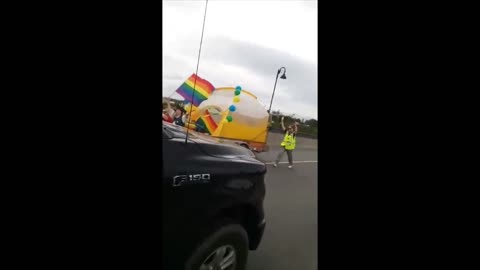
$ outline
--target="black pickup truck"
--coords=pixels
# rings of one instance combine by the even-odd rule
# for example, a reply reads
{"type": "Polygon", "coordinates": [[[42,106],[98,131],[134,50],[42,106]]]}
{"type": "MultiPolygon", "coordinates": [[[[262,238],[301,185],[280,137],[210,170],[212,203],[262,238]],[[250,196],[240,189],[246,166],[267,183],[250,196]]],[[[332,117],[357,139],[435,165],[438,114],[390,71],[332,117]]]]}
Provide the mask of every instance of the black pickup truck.
{"type": "Polygon", "coordinates": [[[249,250],[255,250],[260,243],[266,223],[263,208],[265,193],[264,177],[266,172],[265,164],[257,160],[251,151],[242,147],[229,144],[222,144],[206,135],[190,131],[186,142],[186,129],[168,124],[164,122],[162,126],[163,132],[162,148],[163,168],[163,214],[163,269],[175,270],[179,269],[194,270],[241,270],[245,269],[249,250]]]}

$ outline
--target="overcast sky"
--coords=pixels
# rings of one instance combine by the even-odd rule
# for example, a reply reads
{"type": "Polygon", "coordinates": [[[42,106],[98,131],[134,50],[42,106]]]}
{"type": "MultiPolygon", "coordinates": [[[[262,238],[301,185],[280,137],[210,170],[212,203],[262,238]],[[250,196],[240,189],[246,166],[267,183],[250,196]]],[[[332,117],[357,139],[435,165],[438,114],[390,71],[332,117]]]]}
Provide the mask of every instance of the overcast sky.
{"type": "MultiPolygon", "coordinates": [[[[287,80],[278,79],[272,109],[307,119],[317,117],[317,0],[304,0],[264,1],[258,0],[209,0],[198,75],[212,83],[216,87],[234,87],[238,85],[254,94],[268,107],[274,86],[277,70],[283,65],[286,69],[287,80]]],[[[163,96],[182,97],[176,94],[171,95],[196,69],[205,5],[205,0],[163,0],[163,96]]]]}

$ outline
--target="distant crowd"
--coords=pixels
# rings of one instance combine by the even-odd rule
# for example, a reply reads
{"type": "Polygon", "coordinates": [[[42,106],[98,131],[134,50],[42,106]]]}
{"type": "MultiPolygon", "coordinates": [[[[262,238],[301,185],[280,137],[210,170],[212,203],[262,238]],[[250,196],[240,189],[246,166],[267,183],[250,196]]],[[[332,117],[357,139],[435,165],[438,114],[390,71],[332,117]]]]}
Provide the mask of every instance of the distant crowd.
{"type": "Polygon", "coordinates": [[[174,108],[171,107],[170,103],[167,103],[167,108],[163,110],[162,117],[163,121],[174,124],[174,125],[185,126],[186,120],[186,115],[182,109],[183,108],[178,107],[174,108]]]}
{"type": "MultiPolygon", "coordinates": [[[[172,106],[167,101],[167,108],[163,110],[162,116],[162,120],[166,122],[171,123],[174,125],[185,127],[187,125],[185,124],[189,122],[189,115],[180,107],[176,107],[172,108],[172,106]]],[[[197,124],[195,124],[195,128],[194,129],[195,131],[204,133],[206,132],[205,128],[197,124]]]]}

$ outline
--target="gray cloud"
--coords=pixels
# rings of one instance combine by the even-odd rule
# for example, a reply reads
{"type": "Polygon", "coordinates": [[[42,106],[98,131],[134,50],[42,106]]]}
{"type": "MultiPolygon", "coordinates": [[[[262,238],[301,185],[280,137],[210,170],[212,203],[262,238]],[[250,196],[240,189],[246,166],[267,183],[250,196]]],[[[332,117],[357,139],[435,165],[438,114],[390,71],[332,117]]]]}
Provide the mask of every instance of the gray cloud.
{"type": "MultiPolygon", "coordinates": [[[[308,118],[317,118],[317,64],[315,48],[316,42],[315,22],[317,2],[309,0],[303,1],[244,1],[210,0],[199,68],[199,76],[210,81],[216,87],[239,85],[253,93],[268,106],[271,97],[277,71],[280,67],[285,66],[287,70],[287,80],[278,80],[272,109],[308,118]],[[252,14],[243,20],[236,20],[237,16],[228,15],[248,13],[252,14]],[[285,25],[276,24],[279,20],[285,25]]],[[[165,96],[170,96],[196,69],[203,15],[205,5],[204,1],[175,1],[162,1],[164,8],[164,32],[162,88],[165,96]]]]}
{"type": "MultiPolygon", "coordinates": [[[[281,83],[288,86],[288,91],[293,94],[292,98],[298,99],[304,102],[312,105],[316,105],[317,80],[317,65],[303,60],[284,52],[240,41],[236,41],[226,38],[215,37],[211,43],[212,46],[205,50],[204,58],[215,59],[224,63],[243,67],[263,77],[268,81],[274,81],[277,70],[284,65],[287,71],[287,80],[281,83]]],[[[316,62],[316,59],[311,60],[316,62]]]]}
{"type": "MultiPolygon", "coordinates": [[[[295,113],[306,118],[316,118],[317,98],[317,70],[316,59],[312,59],[312,62],[303,60],[295,56],[281,51],[223,37],[213,37],[204,42],[202,51],[199,74],[216,86],[233,86],[240,84],[246,86],[260,98],[265,104],[269,105],[277,70],[283,65],[287,70],[287,80],[279,80],[277,84],[273,109],[279,109],[285,112],[295,113]],[[309,113],[301,113],[306,104],[308,108],[309,113]],[[226,71],[226,66],[237,70],[230,72],[226,71]],[[255,84],[250,81],[255,80],[255,84]]],[[[167,94],[173,92],[190,74],[195,72],[198,50],[194,53],[192,44],[180,44],[177,48],[181,54],[175,57],[164,55],[164,90],[167,94]],[[186,70],[192,70],[187,74],[181,74],[186,70]]]]}
{"type": "Polygon", "coordinates": [[[318,5],[318,1],[316,0],[306,0],[302,1],[299,1],[309,9],[317,10],[318,5]]]}

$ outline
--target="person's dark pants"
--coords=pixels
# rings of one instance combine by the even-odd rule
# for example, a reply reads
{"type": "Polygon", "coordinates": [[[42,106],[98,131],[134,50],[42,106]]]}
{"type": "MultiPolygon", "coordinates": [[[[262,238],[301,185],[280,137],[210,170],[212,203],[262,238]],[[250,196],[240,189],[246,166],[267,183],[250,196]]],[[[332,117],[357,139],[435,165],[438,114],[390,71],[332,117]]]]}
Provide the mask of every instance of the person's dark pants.
{"type": "Polygon", "coordinates": [[[293,159],[292,154],[293,150],[288,150],[284,148],[283,148],[281,152],[279,154],[277,158],[275,164],[276,162],[277,166],[280,161],[284,153],[286,152],[288,157],[289,165],[293,165],[293,159]]]}

